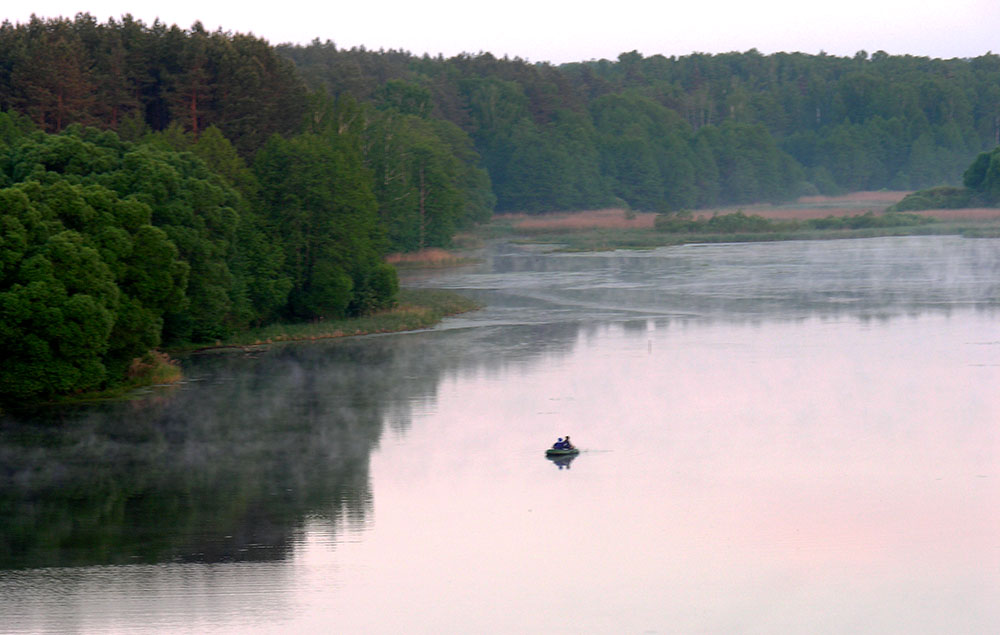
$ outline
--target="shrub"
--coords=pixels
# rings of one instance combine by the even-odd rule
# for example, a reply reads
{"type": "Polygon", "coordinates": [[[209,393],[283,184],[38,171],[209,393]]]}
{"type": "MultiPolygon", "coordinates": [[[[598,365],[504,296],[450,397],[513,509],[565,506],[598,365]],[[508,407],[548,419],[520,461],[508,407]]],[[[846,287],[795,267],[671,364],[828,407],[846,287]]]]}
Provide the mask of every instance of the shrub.
{"type": "Polygon", "coordinates": [[[934,209],[956,209],[969,207],[972,202],[973,192],[967,188],[948,186],[941,186],[912,193],[890,208],[889,211],[898,212],[934,209]]]}

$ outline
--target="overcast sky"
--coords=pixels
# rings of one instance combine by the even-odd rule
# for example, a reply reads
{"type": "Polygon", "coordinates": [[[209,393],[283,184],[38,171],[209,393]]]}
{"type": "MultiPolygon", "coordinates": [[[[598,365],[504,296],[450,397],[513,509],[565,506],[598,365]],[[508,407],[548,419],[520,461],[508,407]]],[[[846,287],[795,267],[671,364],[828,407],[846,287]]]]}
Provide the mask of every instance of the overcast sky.
{"type": "Polygon", "coordinates": [[[851,55],[861,50],[946,58],[973,57],[992,51],[1000,53],[1000,0],[829,0],[821,3],[798,0],[646,0],[554,2],[547,0],[511,0],[489,3],[466,0],[368,0],[304,2],[300,0],[247,4],[180,0],[161,2],[42,0],[23,2],[9,1],[0,11],[4,19],[24,23],[33,12],[41,17],[72,16],[85,10],[102,22],[129,13],[150,25],[155,19],[187,29],[197,19],[207,28],[254,34],[276,44],[286,42],[307,43],[315,38],[333,41],[339,48],[402,49],[418,55],[490,52],[499,57],[507,56],[555,63],[617,57],[620,52],[636,50],[645,56],[756,50],[766,54],[778,51],[851,55]]]}

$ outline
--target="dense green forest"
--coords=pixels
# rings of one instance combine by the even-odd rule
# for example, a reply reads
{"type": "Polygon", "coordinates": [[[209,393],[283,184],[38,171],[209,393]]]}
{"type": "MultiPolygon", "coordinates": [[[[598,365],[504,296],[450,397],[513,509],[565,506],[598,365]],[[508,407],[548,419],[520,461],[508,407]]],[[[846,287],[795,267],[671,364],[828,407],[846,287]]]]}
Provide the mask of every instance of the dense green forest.
{"type": "Polygon", "coordinates": [[[489,217],[491,210],[536,212],[596,207],[613,203],[654,211],[792,198],[798,194],[958,185],[972,159],[1000,144],[1000,55],[945,60],[859,51],[854,57],[755,52],[669,57],[622,53],[617,60],[593,60],[557,66],[483,54],[442,58],[393,51],[341,50],[330,42],[272,46],[255,36],[139,22],[128,16],[102,24],[85,13],[73,18],[0,25],[0,110],[23,112],[42,130],[57,133],[73,122],[114,130],[129,142],[176,125],[195,137],[214,124],[249,164],[273,133],[288,137],[326,125],[361,136],[362,161],[373,177],[373,189],[391,246],[406,249],[443,243],[450,231],[489,217]]]}
{"type": "Polygon", "coordinates": [[[392,304],[398,287],[395,271],[382,260],[387,252],[449,246],[455,233],[489,219],[494,211],[540,212],[616,205],[661,212],[863,189],[907,189],[961,183],[996,203],[1000,160],[992,151],[1000,139],[1000,56],[945,60],[860,52],[850,59],[824,55],[739,53],[646,58],[634,52],[603,60],[556,66],[483,54],[433,58],[396,51],[340,50],[331,42],[274,46],[253,35],[144,23],[127,16],[102,24],[86,13],[71,19],[33,19],[23,24],[0,23],[0,257],[0,400],[22,400],[106,387],[121,381],[136,358],[164,343],[210,341],[250,325],[366,314],[392,304]]]}
{"type": "Polygon", "coordinates": [[[16,117],[0,113],[0,254],[0,352],[4,360],[0,394],[20,398],[97,388],[124,376],[131,361],[162,342],[213,340],[241,327],[279,317],[304,319],[362,313],[392,302],[397,286],[394,270],[381,261],[384,238],[378,227],[375,199],[356,152],[307,134],[287,140],[277,136],[260,150],[252,171],[241,165],[239,157],[217,129],[209,127],[187,151],[175,151],[164,134],[151,135],[148,143],[123,142],[114,132],[71,126],[59,134],[21,131],[29,125],[16,117]],[[226,165],[236,166],[235,175],[260,184],[253,203],[223,174],[226,165]],[[313,174],[315,182],[301,183],[305,174],[313,174]],[[304,163],[321,175],[302,169],[304,163]]]}
{"type": "Polygon", "coordinates": [[[600,60],[555,66],[481,55],[442,59],[391,51],[339,50],[331,42],[278,47],[278,51],[292,60],[311,89],[375,100],[387,81],[404,82],[430,92],[433,116],[453,122],[472,136],[490,174],[499,211],[544,211],[626,203],[636,209],[659,211],[791,198],[801,194],[883,189],[906,190],[961,182],[963,172],[976,155],[1000,144],[1000,55],[948,60],[860,52],[852,58],[786,52],[766,56],[756,52],[669,57],[623,53],[616,61],[600,60]]]}

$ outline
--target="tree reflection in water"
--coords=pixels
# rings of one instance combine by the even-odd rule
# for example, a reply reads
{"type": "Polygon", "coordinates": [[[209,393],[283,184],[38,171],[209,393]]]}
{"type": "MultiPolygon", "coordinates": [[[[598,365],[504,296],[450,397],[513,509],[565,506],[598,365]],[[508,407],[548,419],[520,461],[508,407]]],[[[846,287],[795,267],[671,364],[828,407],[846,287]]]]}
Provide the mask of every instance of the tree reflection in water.
{"type": "Polygon", "coordinates": [[[413,404],[433,398],[441,378],[470,364],[492,371],[548,353],[566,351],[576,336],[578,325],[542,325],[499,355],[493,342],[481,342],[484,332],[444,338],[432,333],[283,346],[265,350],[203,354],[183,361],[187,382],[182,386],[123,402],[6,413],[0,421],[0,569],[130,563],[260,561],[286,558],[306,519],[324,518],[335,527],[368,523],[372,505],[368,460],[386,425],[401,432],[408,428],[413,404]]]}

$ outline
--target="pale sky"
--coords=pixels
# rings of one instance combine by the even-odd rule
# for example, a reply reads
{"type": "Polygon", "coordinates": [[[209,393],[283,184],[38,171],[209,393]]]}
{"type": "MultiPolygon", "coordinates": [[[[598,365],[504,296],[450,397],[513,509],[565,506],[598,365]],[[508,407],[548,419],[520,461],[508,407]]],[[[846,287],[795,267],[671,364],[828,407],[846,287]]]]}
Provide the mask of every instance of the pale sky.
{"type": "Polygon", "coordinates": [[[490,52],[498,57],[520,57],[529,61],[561,63],[605,58],[615,60],[620,52],[636,50],[645,56],[756,50],[766,54],[782,51],[849,56],[861,50],[946,58],[979,56],[988,52],[1000,52],[1000,2],[993,0],[842,0],[810,3],[802,0],[689,0],[685,2],[622,0],[616,2],[523,0],[489,3],[453,0],[398,0],[335,2],[222,3],[181,1],[140,3],[111,0],[41,0],[23,3],[9,2],[0,11],[0,18],[23,23],[34,13],[42,17],[71,17],[78,12],[90,12],[101,22],[128,13],[150,25],[155,19],[187,29],[197,19],[208,29],[252,33],[275,44],[289,42],[306,44],[315,38],[332,41],[340,48],[397,49],[420,55],[490,52]]]}

